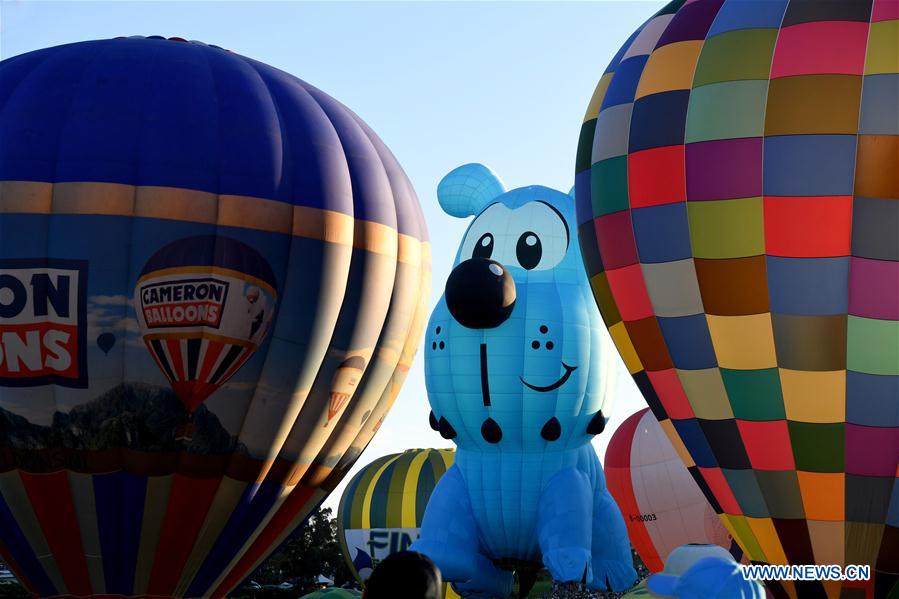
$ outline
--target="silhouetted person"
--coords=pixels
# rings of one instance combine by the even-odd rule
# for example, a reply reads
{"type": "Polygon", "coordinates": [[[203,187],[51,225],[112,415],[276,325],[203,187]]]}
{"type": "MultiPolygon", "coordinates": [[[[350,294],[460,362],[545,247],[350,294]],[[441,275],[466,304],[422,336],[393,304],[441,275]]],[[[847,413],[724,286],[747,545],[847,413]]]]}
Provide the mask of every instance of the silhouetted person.
{"type": "Polygon", "coordinates": [[[424,555],[410,551],[401,551],[390,555],[378,564],[366,582],[363,599],[440,599],[442,580],[440,571],[430,559],[424,555]]]}

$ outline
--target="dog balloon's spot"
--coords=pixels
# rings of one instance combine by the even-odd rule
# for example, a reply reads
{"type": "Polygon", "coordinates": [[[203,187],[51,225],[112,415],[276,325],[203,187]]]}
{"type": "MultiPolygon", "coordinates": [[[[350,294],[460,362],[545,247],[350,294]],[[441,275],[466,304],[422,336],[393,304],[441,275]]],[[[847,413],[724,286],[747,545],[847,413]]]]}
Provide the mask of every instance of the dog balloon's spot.
{"type": "Polygon", "coordinates": [[[430,411],[429,416],[429,424],[431,429],[435,431],[439,431],[439,423],[434,414],[433,411],[430,411]]]}
{"type": "Polygon", "coordinates": [[[543,439],[550,442],[558,440],[561,435],[561,425],[559,421],[556,417],[553,417],[547,421],[542,428],[540,434],[543,439]]]}
{"type": "Polygon", "coordinates": [[[593,416],[587,427],[587,433],[592,435],[596,435],[600,434],[604,431],[606,420],[601,410],[593,416]]]}
{"type": "Polygon", "coordinates": [[[493,419],[488,417],[483,423],[481,427],[481,432],[482,436],[488,443],[495,444],[500,442],[502,438],[502,431],[499,425],[493,419]]]}
{"type": "Polygon", "coordinates": [[[443,417],[440,417],[438,424],[438,429],[441,436],[446,439],[451,439],[456,438],[457,434],[455,430],[449,422],[443,417]]]}

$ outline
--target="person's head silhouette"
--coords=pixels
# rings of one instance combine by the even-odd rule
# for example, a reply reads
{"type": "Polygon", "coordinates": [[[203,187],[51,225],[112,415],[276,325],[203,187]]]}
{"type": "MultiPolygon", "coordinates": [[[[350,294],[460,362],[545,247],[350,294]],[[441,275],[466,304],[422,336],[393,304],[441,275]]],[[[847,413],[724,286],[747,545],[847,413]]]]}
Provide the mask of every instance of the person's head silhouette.
{"type": "Polygon", "coordinates": [[[411,551],[401,551],[390,555],[377,565],[365,584],[364,599],[440,599],[442,581],[440,571],[427,556],[411,551]]]}

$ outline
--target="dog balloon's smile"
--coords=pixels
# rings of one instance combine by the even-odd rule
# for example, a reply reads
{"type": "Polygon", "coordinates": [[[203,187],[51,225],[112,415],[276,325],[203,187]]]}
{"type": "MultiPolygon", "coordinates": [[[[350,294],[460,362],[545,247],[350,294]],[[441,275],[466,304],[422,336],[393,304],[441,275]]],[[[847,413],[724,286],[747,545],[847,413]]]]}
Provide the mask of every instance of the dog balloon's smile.
{"type": "Polygon", "coordinates": [[[455,465],[440,479],[427,506],[419,540],[411,547],[430,556],[465,597],[509,596],[512,574],[495,566],[499,562],[526,574],[545,566],[557,582],[585,582],[593,588],[623,590],[635,579],[623,518],[605,487],[602,468],[589,440],[604,430],[617,359],[602,325],[582,263],[572,196],[539,185],[506,191],[497,177],[483,165],[469,164],[454,170],[441,181],[437,195],[444,212],[459,218],[474,217],[461,242],[445,291],[427,323],[425,365],[431,428],[457,445],[455,465]]]}
{"type": "Polygon", "coordinates": [[[563,362],[561,364],[565,371],[563,375],[555,382],[547,386],[537,386],[527,382],[523,377],[520,377],[521,382],[527,387],[535,391],[543,393],[550,392],[561,387],[563,385],[568,381],[572,374],[577,368],[577,366],[571,366],[563,362]]]}

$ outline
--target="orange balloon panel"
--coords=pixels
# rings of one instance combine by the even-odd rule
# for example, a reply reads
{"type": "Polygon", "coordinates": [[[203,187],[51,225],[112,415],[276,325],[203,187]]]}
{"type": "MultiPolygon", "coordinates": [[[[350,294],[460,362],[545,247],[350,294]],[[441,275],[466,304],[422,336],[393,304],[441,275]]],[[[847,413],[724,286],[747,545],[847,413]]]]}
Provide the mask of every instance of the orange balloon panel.
{"type": "Polygon", "coordinates": [[[737,560],[742,557],[742,552],[722,524],[692,477],[700,475],[686,468],[658,422],[646,408],[629,417],[615,432],[609,444],[605,459],[605,468],[608,487],[622,511],[632,544],[647,567],[654,572],[661,572],[668,555],[678,546],[689,543],[707,543],[719,545],[731,551],[737,560]]]}

